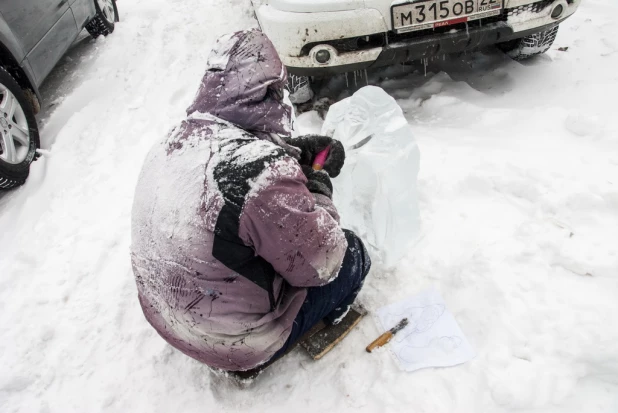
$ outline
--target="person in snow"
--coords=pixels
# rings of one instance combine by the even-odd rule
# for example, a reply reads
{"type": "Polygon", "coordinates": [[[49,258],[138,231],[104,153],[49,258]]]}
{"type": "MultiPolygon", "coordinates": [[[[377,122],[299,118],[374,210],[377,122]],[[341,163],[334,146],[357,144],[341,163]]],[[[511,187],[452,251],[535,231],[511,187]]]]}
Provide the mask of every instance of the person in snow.
{"type": "Polygon", "coordinates": [[[184,353],[212,367],[230,371],[249,370],[279,356],[321,319],[334,324],[344,316],[355,299],[369,270],[370,260],[362,242],[351,232],[340,228],[338,214],[332,202],[332,186],[328,174],[335,177],[342,168],[345,156],[342,144],[325,136],[306,136],[290,140],[292,108],[283,102],[286,71],[270,41],[260,31],[244,31],[220,38],[209,56],[208,68],[194,102],[187,110],[187,118],[164,140],[153,147],[146,159],[137,185],[133,208],[131,258],[141,306],[148,321],[166,341],[184,353]],[[327,146],[332,148],[322,171],[312,171],[311,164],[316,155],[327,146]]]}

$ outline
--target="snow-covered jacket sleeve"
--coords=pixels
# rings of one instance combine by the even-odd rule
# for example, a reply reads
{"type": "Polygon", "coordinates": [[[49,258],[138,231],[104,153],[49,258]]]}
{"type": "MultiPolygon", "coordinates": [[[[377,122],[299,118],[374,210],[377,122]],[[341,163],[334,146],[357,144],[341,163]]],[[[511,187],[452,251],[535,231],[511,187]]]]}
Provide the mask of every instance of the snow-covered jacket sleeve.
{"type": "Polygon", "coordinates": [[[270,263],[279,274],[292,286],[301,287],[321,286],[335,279],[341,267],[347,247],[347,242],[344,234],[338,223],[336,210],[330,199],[318,196],[319,202],[306,188],[306,179],[299,166],[294,160],[288,158],[273,163],[263,171],[254,184],[252,192],[247,198],[240,220],[239,235],[245,244],[253,247],[256,253],[270,263]],[[330,210],[336,217],[331,216],[330,210]]]}
{"type": "Polygon", "coordinates": [[[339,223],[340,221],[340,217],[338,212],[331,199],[324,195],[315,193],[311,195],[313,195],[316,202],[316,206],[320,207],[324,209],[339,223]]]}

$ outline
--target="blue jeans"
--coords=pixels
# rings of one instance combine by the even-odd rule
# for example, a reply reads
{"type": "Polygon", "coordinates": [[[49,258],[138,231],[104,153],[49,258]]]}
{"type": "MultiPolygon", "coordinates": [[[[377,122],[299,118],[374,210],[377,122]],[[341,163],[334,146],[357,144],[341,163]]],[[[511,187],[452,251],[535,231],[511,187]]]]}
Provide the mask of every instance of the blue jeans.
{"type": "Polygon", "coordinates": [[[307,289],[307,297],[294,321],[290,335],[284,345],[272,358],[273,360],[283,354],[289,347],[293,345],[308,331],[322,319],[331,324],[347,312],[349,307],[353,303],[361,289],[365,278],[370,270],[371,262],[367,251],[362,242],[352,231],[344,230],[348,246],[338,277],[329,284],[319,287],[312,287],[307,289]]]}

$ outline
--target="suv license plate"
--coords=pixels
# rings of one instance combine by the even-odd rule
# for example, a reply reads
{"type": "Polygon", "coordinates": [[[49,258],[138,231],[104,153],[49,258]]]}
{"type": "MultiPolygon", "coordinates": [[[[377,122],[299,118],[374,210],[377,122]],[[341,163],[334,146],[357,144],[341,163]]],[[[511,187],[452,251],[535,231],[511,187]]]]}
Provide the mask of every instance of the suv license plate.
{"type": "Polygon", "coordinates": [[[436,28],[480,19],[500,14],[503,7],[503,0],[422,0],[409,3],[399,4],[392,6],[392,10],[393,28],[397,33],[401,33],[436,28]]]}

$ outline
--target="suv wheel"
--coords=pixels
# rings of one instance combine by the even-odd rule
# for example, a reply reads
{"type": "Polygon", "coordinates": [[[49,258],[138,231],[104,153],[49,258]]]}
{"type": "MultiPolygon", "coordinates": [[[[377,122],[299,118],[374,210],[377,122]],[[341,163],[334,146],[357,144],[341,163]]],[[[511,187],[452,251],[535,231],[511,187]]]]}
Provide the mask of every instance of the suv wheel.
{"type": "Polygon", "coordinates": [[[518,61],[527,59],[544,53],[548,51],[554,42],[557,35],[559,26],[554,27],[544,31],[530,35],[520,39],[517,39],[507,42],[496,45],[511,58],[518,61]]]}
{"type": "Polygon", "coordinates": [[[119,22],[119,15],[115,0],[94,0],[95,4],[96,14],[86,25],[86,29],[94,39],[102,35],[107,36],[113,32],[115,27],[115,22],[119,22]]]}
{"type": "Polygon", "coordinates": [[[8,189],[23,184],[28,177],[30,165],[35,158],[36,150],[39,145],[39,139],[38,128],[32,107],[21,88],[13,78],[4,68],[0,67],[0,189],[8,189]]]}

